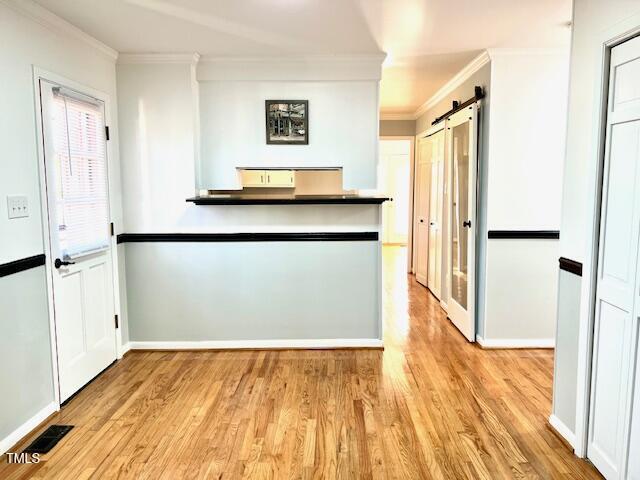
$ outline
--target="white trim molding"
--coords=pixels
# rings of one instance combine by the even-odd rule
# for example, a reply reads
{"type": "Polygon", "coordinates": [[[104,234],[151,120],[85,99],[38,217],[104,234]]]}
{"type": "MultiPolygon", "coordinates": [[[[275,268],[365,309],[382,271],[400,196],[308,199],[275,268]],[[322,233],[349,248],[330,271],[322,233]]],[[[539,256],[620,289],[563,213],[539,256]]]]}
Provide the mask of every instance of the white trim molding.
{"type": "Polygon", "coordinates": [[[132,341],[128,344],[131,350],[219,350],[244,349],[330,349],[353,348],[383,348],[383,341],[378,339],[286,339],[284,340],[225,340],[203,341],[132,341]]]}
{"type": "Polygon", "coordinates": [[[381,80],[382,66],[386,53],[377,54],[321,55],[311,55],[252,57],[237,56],[233,57],[227,57],[203,55],[198,64],[197,80],[201,82],[206,81],[225,81],[232,80],[243,81],[247,80],[254,81],[375,81],[381,80]]]}
{"type": "Polygon", "coordinates": [[[114,61],[118,58],[118,52],[114,49],[103,43],[72,24],[31,0],[0,0],[0,2],[8,6],[18,13],[57,33],[75,38],[85,43],[114,61]]]}
{"type": "Polygon", "coordinates": [[[122,348],[121,352],[123,356],[132,349],[131,342],[126,342],[128,343],[123,344],[121,348],[122,348]]]}
{"type": "Polygon", "coordinates": [[[552,414],[548,420],[551,427],[563,438],[570,444],[572,448],[575,448],[575,444],[576,438],[575,433],[560,420],[556,415],[552,414]]]}
{"type": "Polygon", "coordinates": [[[545,47],[537,48],[491,48],[487,49],[488,54],[491,59],[499,56],[518,55],[569,55],[569,44],[565,48],[559,47],[543,48],[545,47]]]}
{"type": "Polygon", "coordinates": [[[196,65],[200,59],[200,55],[197,53],[123,53],[118,56],[117,64],[185,64],[196,65]]]}
{"type": "Polygon", "coordinates": [[[47,405],[3,439],[0,439],[0,455],[4,454],[17,444],[22,439],[54,413],[59,410],[59,409],[56,403],[52,402],[47,405]]]}
{"type": "Polygon", "coordinates": [[[418,118],[435,106],[454,90],[461,85],[476,72],[490,61],[490,54],[485,50],[464,67],[446,83],[442,87],[416,110],[414,114],[414,119],[418,118]]]}
{"type": "Polygon", "coordinates": [[[477,335],[476,340],[481,347],[487,349],[551,349],[555,348],[555,338],[545,339],[504,339],[500,338],[496,339],[487,339],[477,335]]]}

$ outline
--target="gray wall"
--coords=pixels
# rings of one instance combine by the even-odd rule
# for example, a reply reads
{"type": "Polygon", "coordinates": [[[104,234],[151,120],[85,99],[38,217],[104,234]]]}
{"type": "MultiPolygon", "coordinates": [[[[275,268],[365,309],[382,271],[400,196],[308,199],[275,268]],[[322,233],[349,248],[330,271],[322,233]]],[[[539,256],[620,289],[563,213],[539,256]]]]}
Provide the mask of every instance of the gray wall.
{"type": "Polygon", "coordinates": [[[415,136],[416,121],[414,120],[380,120],[379,131],[379,136],[415,136]]]}
{"type": "Polygon", "coordinates": [[[130,341],[288,340],[293,339],[380,339],[379,326],[379,243],[375,241],[334,242],[139,243],[126,243],[126,275],[130,341]]]}
{"type": "Polygon", "coordinates": [[[465,101],[474,96],[474,87],[478,85],[483,87],[486,97],[482,102],[479,117],[479,166],[478,181],[480,186],[478,201],[478,243],[476,276],[477,296],[477,329],[478,335],[483,336],[485,304],[487,233],[487,194],[489,129],[491,69],[491,64],[487,63],[476,72],[444,99],[416,120],[416,135],[430,128],[433,120],[451,109],[453,100],[465,101]]]}
{"type": "Polygon", "coordinates": [[[128,324],[128,311],[127,294],[126,271],[125,264],[126,266],[126,249],[124,244],[118,244],[117,247],[119,286],[120,312],[120,327],[121,331],[122,345],[126,345],[130,340],[128,324]]]}
{"type": "Polygon", "coordinates": [[[575,432],[577,383],[576,373],[577,369],[577,357],[579,332],[578,328],[580,313],[581,277],[567,271],[559,270],[555,365],[553,393],[553,413],[558,418],[573,432],[575,432]]]}
{"type": "Polygon", "coordinates": [[[0,365],[0,393],[0,441],[45,407],[54,401],[47,297],[44,266],[0,278],[0,365]]]}

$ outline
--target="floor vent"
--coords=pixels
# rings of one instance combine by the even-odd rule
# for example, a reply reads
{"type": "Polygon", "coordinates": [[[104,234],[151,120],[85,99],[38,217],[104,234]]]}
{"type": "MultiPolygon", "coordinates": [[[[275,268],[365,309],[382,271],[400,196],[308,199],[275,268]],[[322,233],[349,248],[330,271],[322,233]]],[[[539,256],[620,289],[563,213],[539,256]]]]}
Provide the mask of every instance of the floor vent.
{"type": "Polygon", "coordinates": [[[51,425],[25,449],[23,453],[27,453],[34,454],[32,453],[45,454],[47,453],[74,427],[70,425],[51,425]]]}

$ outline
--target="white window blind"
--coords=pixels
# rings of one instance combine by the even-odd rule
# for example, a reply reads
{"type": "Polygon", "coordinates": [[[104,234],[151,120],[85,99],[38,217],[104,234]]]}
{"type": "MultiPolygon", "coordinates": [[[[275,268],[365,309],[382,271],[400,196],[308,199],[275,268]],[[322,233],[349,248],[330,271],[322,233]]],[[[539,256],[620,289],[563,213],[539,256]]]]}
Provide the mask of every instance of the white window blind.
{"type": "Polygon", "coordinates": [[[54,150],[56,220],[60,253],[63,257],[72,258],[107,248],[110,240],[104,117],[102,105],[80,100],[53,90],[53,104],[52,127],[54,150]]]}

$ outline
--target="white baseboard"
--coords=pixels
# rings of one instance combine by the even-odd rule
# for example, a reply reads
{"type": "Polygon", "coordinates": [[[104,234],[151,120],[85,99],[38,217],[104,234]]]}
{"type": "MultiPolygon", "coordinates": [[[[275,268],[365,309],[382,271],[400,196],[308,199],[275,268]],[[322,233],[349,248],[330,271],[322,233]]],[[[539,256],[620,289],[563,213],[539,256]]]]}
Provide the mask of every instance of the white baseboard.
{"type": "Polygon", "coordinates": [[[131,346],[131,342],[128,342],[122,345],[122,355],[126,354],[132,348],[131,346]]]}
{"type": "Polygon", "coordinates": [[[477,335],[476,339],[479,345],[487,349],[533,349],[540,348],[549,349],[555,347],[555,338],[545,339],[487,339],[477,335]]]}
{"type": "Polygon", "coordinates": [[[57,404],[53,402],[42,409],[12,432],[6,437],[0,440],[0,455],[4,454],[12,447],[18,443],[21,439],[27,435],[48,417],[58,410],[57,404]]]}
{"type": "Polygon", "coordinates": [[[575,433],[570,430],[558,417],[553,414],[551,414],[548,420],[553,429],[569,443],[571,447],[575,448],[575,442],[576,438],[575,433]]]}
{"type": "Polygon", "coordinates": [[[185,350],[208,349],[213,350],[236,349],[329,349],[352,348],[383,348],[383,341],[379,339],[289,339],[287,340],[235,340],[231,341],[227,340],[219,341],[133,341],[129,342],[129,349],[134,350],[144,349],[147,350],[185,350]]]}

